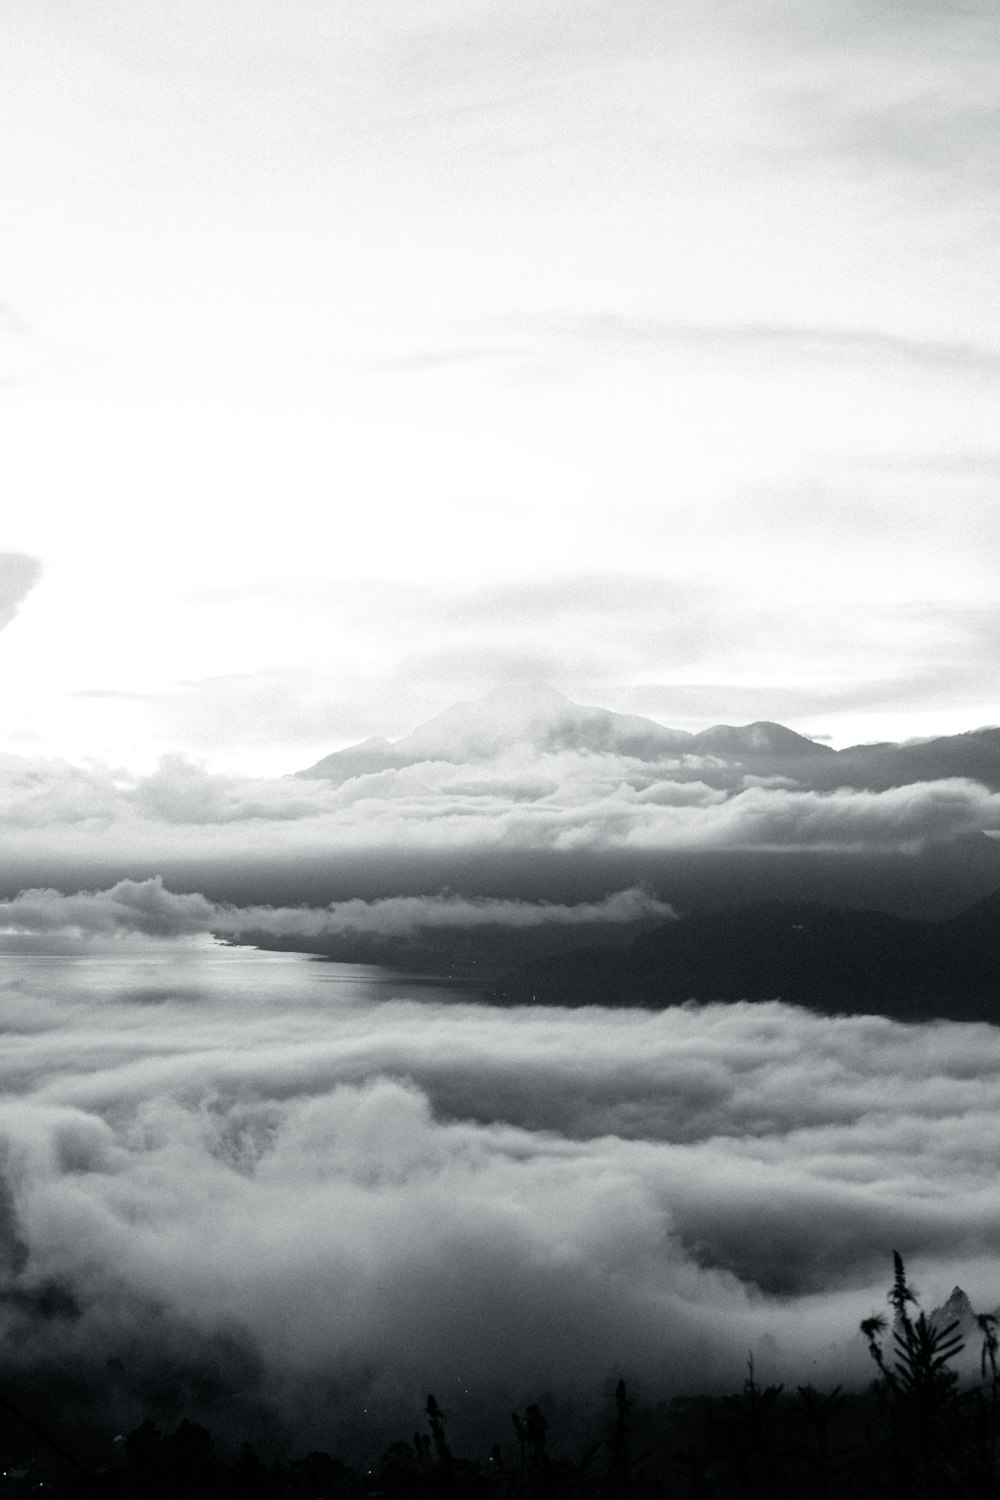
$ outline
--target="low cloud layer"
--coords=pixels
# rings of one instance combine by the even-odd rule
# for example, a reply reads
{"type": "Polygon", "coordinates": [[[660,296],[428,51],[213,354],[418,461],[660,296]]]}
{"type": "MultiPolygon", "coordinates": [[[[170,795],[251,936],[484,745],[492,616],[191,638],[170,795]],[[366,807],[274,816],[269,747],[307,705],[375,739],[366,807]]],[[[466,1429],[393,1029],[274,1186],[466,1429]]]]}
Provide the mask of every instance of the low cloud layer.
{"type": "Polygon", "coordinates": [[[15,937],[54,934],[82,940],[138,936],[166,939],[208,933],[235,938],[257,935],[258,939],[295,939],[308,948],[311,942],[404,941],[436,934],[453,935],[499,929],[519,937],[541,929],[586,930],[588,941],[601,927],[623,928],[672,920],[673,909],[638,887],[620,891],[598,902],[562,903],[462,897],[454,894],[339,901],[322,908],[261,906],[239,907],[210,901],[200,894],[177,894],[165,888],[161,877],[139,881],[124,879],[108,889],[67,895],[53,889],[29,889],[0,904],[0,933],[15,937]]]}
{"type": "Polygon", "coordinates": [[[172,1379],[192,1409],[206,1369],[234,1387],[237,1408],[269,1413],[305,1438],[329,1438],[331,1414],[404,1425],[430,1387],[463,1422],[482,1399],[515,1401],[547,1389],[589,1400],[616,1370],[650,1393],[736,1386],[751,1348],[763,1378],[867,1378],[856,1322],[884,1300],[891,1248],[899,1248],[931,1305],[960,1280],[980,1307],[996,1305],[1000,1215],[994,1168],[1000,1146],[1000,1033],[986,1026],[904,1026],[873,1017],[826,1020],[777,1004],[635,1012],[496,1011],[360,981],[356,971],[185,940],[172,944],[168,965],[147,945],[84,965],[19,959],[0,980],[3,1213],[0,1290],[3,1361],[23,1379],[57,1367],[90,1370],[114,1410],[128,1418],[172,1379]]]}
{"type": "Polygon", "coordinates": [[[7,756],[0,759],[0,828],[9,852],[50,850],[98,856],[270,855],[283,850],[330,854],[363,850],[441,853],[453,852],[651,850],[916,850],[1000,825],[1000,795],[967,777],[953,776],[875,792],[845,787],[827,791],[799,787],[784,777],[755,777],[712,756],[677,755],[652,762],[617,754],[534,753],[517,745],[490,762],[467,765],[438,761],[355,776],[339,785],[290,777],[264,780],[214,774],[178,755],[165,758],[153,774],[142,776],[94,763],[80,765],[7,756]]]}

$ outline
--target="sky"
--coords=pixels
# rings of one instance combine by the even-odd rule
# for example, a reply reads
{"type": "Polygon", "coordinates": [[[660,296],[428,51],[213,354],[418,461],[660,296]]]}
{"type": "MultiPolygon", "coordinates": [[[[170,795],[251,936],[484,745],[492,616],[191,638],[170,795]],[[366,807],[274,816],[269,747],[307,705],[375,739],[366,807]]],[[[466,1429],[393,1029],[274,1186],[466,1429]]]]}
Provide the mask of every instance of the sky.
{"type": "Polygon", "coordinates": [[[0,382],[5,452],[0,611],[5,751],[151,771],[164,752],[196,757],[215,773],[279,775],[370,734],[401,735],[450,703],[510,682],[547,682],[573,698],[690,729],[768,717],[838,744],[957,731],[996,721],[1000,333],[995,292],[998,38],[991,4],[828,0],[711,0],[694,8],[643,0],[434,0],[364,8],[350,0],[180,0],[166,9],[113,0],[1,3],[0,122],[8,148],[0,165],[0,382]]]}

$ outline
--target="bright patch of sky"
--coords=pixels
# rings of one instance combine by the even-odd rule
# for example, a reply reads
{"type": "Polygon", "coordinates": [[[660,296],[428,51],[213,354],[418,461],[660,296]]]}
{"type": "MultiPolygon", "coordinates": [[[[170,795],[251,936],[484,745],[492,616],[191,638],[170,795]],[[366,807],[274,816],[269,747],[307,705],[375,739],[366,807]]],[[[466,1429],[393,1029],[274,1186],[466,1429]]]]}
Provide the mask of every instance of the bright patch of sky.
{"type": "Polygon", "coordinates": [[[511,680],[548,681],[571,696],[684,728],[771,717],[837,742],[960,730],[996,720],[1000,333],[995,294],[998,36],[990,4],[896,6],[884,0],[715,0],[703,5],[408,0],[375,9],[345,0],[190,0],[167,8],[41,0],[3,15],[0,328],[6,500],[0,548],[40,558],[43,573],[0,638],[6,748],[144,764],[175,748],[231,770],[282,772],[367,733],[401,734],[448,703],[511,680]]]}

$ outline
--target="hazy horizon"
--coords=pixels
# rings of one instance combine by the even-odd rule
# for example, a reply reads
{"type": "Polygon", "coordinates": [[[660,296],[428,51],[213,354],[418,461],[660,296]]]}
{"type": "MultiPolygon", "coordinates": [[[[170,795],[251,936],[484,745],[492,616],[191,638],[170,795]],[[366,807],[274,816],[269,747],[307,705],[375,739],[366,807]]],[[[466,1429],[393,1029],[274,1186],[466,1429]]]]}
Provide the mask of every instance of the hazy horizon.
{"type": "Polygon", "coordinates": [[[231,1436],[276,1426],[322,1443],[322,1423],[406,1412],[433,1387],[444,1402],[574,1400],[618,1374],[672,1391],[739,1387],[750,1348],[765,1379],[858,1383],[870,1372],[855,1326],[883,1300],[894,1249],[932,1303],[960,1280],[984,1312],[1000,1304],[1000,1000],[994,931],[1000,912],[1000,311],[996,297],[1000,44],[994,3],[875,0],[549,0],[243,1],[36,0],[0,7],[0,406],[6,414],[0,564],[0,1375],[72,1420],[91,1403],[123,1432],[147,1409],[216,1415],[231,1436]],[[562,966],[565,1005],[538,1003],[534,962],[562,966]],[[471,979],[512,969],[525,976],[518,1007],[471,979]]]}

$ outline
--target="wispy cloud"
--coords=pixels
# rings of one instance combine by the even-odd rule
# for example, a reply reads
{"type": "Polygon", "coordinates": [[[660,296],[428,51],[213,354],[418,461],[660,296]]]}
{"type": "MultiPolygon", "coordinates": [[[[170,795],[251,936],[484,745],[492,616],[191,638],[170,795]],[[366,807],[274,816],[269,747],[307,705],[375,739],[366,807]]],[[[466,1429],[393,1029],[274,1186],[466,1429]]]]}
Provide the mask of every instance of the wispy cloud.
{"type": "Polygon", "coordinates": [[[872,328],[778,324],[755,322],[702,324],[653,318],[632,318],[611,312],[553,316],[530,323],[515,319],[513,327],[530,326],[557,348],[641,354],[652,351],[683,357],[693,354],[716,355],[721,360],[779,359],[793,364],[866,366],[875,363],[916,367],[932,372],[953,372],[992,380],[1000,371],[1000,344],[919,338],[872,328]]]}

